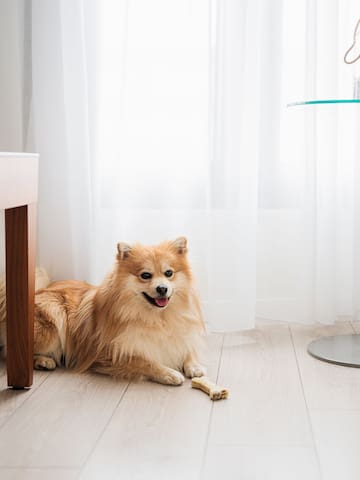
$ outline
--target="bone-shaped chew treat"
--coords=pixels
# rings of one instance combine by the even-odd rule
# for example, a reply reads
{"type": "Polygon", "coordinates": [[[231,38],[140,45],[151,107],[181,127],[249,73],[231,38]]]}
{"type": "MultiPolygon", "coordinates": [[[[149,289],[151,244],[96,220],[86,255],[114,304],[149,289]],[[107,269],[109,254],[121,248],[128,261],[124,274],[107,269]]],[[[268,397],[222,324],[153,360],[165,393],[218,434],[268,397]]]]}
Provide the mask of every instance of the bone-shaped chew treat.
{"type": "Polygon", "coordinates": [[[224,399],[228,398],[229,391],[225,388],[218,385],[213,382],[207,377],[203,376],[204,377],[196,377],[192,378],[192,382],[191,384],[193,388],[199,389],[208,394],[211,400],[217,400],[224,399]]]}

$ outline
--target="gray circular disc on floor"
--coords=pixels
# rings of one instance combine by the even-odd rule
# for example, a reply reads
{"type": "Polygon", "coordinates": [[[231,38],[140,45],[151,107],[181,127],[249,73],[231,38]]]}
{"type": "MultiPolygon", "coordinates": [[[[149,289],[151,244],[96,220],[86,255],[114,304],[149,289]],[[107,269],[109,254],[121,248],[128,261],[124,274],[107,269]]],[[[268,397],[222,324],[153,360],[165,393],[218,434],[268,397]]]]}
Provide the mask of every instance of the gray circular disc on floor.
{"type": "Polygon", "coordinates": [[[360,367],[360,334],[353,334],[351,335],[342,335],[323,337],[313,341],[309,344],[307,349],[310,354],[316,358],[322,360],[332,363],[352,367],[360,367]]]}

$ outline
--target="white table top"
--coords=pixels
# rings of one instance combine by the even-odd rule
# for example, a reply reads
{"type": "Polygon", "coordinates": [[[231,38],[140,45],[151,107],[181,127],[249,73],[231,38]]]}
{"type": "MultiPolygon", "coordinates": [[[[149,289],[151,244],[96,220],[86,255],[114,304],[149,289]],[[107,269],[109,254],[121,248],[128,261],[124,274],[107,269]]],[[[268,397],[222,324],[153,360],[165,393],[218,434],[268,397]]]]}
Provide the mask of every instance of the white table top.
{"type": "Polygon", "coordinates": [[[37,201],[38,191],[38,171],[39,155],[32,153],[0,152],[0,209],[6,209],[38,202],[37,201]]]}

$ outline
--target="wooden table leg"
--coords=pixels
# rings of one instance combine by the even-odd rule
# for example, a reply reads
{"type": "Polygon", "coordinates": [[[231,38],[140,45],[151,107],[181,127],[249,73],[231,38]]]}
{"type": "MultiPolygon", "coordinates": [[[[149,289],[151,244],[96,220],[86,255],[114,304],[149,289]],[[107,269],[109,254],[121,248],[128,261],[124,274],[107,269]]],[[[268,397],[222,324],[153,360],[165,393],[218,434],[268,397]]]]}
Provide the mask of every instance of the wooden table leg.
{"type": "Polygon", "coordinates": [[[6,260],[6,290],[7,312],[7,363],[8,385],[17,388],[31,387],[33,380],[33,349],[34,327],[34,298],[35,276],[35,244],[36,222],[36,205],[32,204],[5,210],[6,260]]]}

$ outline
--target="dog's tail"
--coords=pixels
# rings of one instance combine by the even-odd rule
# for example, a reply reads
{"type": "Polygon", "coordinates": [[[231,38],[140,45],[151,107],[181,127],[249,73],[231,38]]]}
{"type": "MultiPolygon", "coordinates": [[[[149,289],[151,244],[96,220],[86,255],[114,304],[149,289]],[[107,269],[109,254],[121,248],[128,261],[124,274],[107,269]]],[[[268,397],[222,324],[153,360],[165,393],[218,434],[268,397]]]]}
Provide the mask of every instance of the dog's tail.
{"type": "MultiPolygon", "coordinates": [[[[6,288],[5,275],[0,280],[0,347],[5,345],[6,341],[6,332],[5,328],[6,312],[6,288]]],[[[49,285],[50,281],[49,277],[45,269],[41,267],[36,267],[35,276],[35,291],[36,291],[42,288],[45,288],[49,285]]]]}

